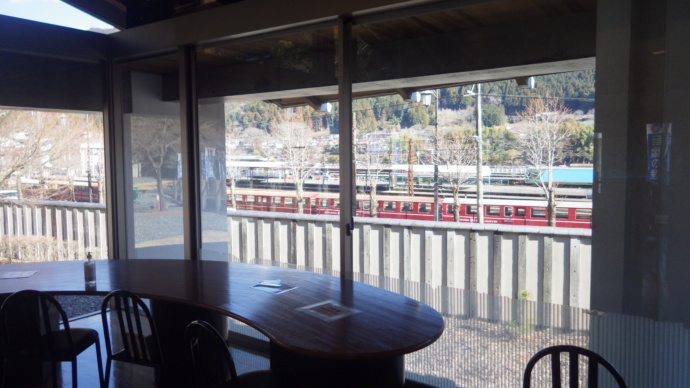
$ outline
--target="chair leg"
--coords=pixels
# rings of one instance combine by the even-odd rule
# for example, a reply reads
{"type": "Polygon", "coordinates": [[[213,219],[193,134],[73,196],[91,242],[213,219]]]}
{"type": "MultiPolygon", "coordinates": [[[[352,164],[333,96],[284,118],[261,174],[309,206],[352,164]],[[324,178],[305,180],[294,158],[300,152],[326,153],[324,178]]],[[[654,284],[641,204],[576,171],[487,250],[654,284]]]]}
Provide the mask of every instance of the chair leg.
{"type": "Polygon", "coordinates": [[[77,360],[75,356],[72,361],[72,387],[74,388],[78,388],[77,375],[77,360]]]}
{"type": "Polygon", "coordinates": [[[52,363],[51,361],[51,367],[53,386],[54,388],[58,388],[59,387],[58,376],[58,371],[57,369],[59,364],[57,362],[53,361],[52,363]]]}
{"type": "Polygon", "coordinates": [[[0,386],[5,387],[7,386],[7,378],[8,360],[5,358],[3,358],[2,363],[2,374],[0,382],[0,386]]]}
{"type": "Polygon", "coordinates": [[[95,343],[96,347],[96,351],[98,367],[99,379],[99,386],[103,388],[104,380],[102,363],[102,359],[99,340],[98,338],[95,343]]]}
{"type": "Polygon", "coordinates": [[[109,384],[110,371],[112,362],[112,359],[108,356],[106,361],[106,365],[104,378],[103,381],[103,386],[104,388],[108,388],[109,384]]]}

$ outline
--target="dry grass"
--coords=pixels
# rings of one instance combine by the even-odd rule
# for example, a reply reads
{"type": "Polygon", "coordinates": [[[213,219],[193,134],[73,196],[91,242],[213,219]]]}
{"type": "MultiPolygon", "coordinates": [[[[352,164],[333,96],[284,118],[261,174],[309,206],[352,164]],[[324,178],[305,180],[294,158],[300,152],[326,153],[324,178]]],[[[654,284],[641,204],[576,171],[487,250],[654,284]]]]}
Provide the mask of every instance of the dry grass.
{"type": "Polygon", "coordinates": [[[0,240],[0,264],[31,262],[58,261],[72,260],[81,259],[78,256],[78,243],[75,241],[59,241],[55,238],[43,236],[3,236],[0,240]]]}

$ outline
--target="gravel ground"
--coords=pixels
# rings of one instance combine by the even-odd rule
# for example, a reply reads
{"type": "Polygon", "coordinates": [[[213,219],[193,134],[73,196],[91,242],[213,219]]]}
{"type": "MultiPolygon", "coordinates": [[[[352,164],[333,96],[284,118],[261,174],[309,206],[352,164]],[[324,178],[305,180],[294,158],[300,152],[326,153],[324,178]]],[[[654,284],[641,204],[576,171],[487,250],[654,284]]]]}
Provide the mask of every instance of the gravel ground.
{"type": "MultiPolygon", "coordinates": [[[[406,355],[407,378],[437,387],[520,387],[525,366],[531,357],[538,351],[546,347],[558,344],[570,344],[586,347],[590,338],[586,333],[553,329],[538,330],[502,323],[493,323],[474,318],[466,319],[445,317],[446,328],[442,337],[432,345],[420,351],[406,355]]],[[[538,367],[532,380],[535,387],[546,386],[545,379],[548,375],[544,375],[538,367]]]]}
{"type": "Polygon", "coordinates": [[[59,301],[68,317],[71,318],[96,312],[100,312],[103,296],[77,295],[61,295],[56,298],[59,301]]]}
{"type": "MultiPolygon", "coordinates": [[[[172,188],[165,188],[167,204],[167,209],[161,212],[158,208],[157,193],[155,189],[144,191],[134,204],[135,242],[138,246],[146,246],[148,242],[155,242],[161,240],[166,240],[168,244],[181,244],[181,239],[183,235],[183,210],[180,202],[175,201],[172,195],[172,188]]],[[[227,231],[227,215],[223,212],[204,211],[202,219],[203,228],[205,233],[211,230],[227,231]]],[[[145,182],[152,180],[145,178],[138,178],[139,181],[145,182]]]]}
{"type": "MultiPolygon", "coordinates": [[[[534,353],[548,346],[559,344],[571,344],[587,347],[589,339],[587,333],[554,329],[537,329],[505,323],[497,323],[475,318],[445,317],[446,328],[442,337],[429,347],[407,355],[405,359],[407,378],[436,387],[454,388],[459,387],[520,387],[525,366],[534,353]]],[[[135,205],[135,239],[138,244],[152,241],[177,238],[182,235],[182,208],[169,199],[167,210],[162,212],[157,209],[154,189],[141,196],[135,205]]],[[[58,296],[59,301],[70,318],[100,311],[102,296],[58,296]]],[[[222,231],[227,218],[223,215],[216,220],[209,217],[204,221],[211,224],[218,223],[218,229],[222,231]]],[[[546,386],[544,375],[535,369],[535,386],[546,386]]]]}

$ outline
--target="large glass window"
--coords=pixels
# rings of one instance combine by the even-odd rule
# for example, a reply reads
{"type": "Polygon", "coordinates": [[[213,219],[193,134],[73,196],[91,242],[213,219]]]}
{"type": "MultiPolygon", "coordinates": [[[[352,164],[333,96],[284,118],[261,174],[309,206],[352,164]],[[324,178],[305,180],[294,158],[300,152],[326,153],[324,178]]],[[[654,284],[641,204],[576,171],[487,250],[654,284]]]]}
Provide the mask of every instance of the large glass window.
{"type": "MultiPolygon", "coordinates": [[[[251,218],[250,225],[255,241],[243,241],[241,211],[264,211],[281,213],[330,214],[323,206],[338,198],[338,151],[337,84],[335,69],[335,42],[334,27],[294,33],[268,35],[236,42],[232,41],[199,48],[197,52],[197,94],[199,98],[199,118],[201,167],[202,259],[287,262],[322,267],[324,263],[306,263],[304,256],[288,250],[297,243],[272,234],[292,227],[286,221],[271,221],[275,227],[268,228],[269,221],[262,222],[259,228],[251,218]],[[233,200],[238,195],[247,195],[247,200],[242,205],[233,200]]],[[[296,223],[299,237],[306,224],[296,223]]]]}
{"type": "MultiPolygon", "coordinates": [[[[406,357],[406,376],[433,385],[482,386],[515,386],[530,355],[551,341],[587,345],[589,290],[581,275],[589,272],[591,254],[587,232],[576,236],[564,231],[553,236],[537,231],[534,225],[547,225],[544,177],[555,176],[565,182],[571,170],[563,165],[576,163],[590,173],[593,98],[561,99],[569,84],[594,88],[592,71],[537,78],[540,90],[519,87],[515,79],[469,84],[466,79],[453,86],[452,70],[467,57],[458,54],[462,46],[451,43],[465,38],[443,14],[428,14],[418,18],[354,25],[353,34],[357,53],[353,89],[363,92],[353,100],[354,151],[359,195],[374,202],[376,196],[397,195],[411,227],[391,226],[364,217],[387,218],[386,211],[379,215],[374,207],[358,221],[359,240],[355,252],[355,278],[417,298],[439,309],[446,321],[446,333],[436,344],[406,357]],[[515,365],[499,372],[493,363],[481,377],[474,375],[477,366],[430,371],[428,363],[439,365],[448,357],[463,359],[519,360],[515,365]],[[447,203],[447,213],[436,215],[417,198],[434,198],[434,203],[447,203]],[[549,129],[569,139],[553,150],[548,150],[549,129]],[[447,351],[478,335],[482,337],[467,353],[447,351]],[[411,35],[406,27],[428,22],[434,29],[421,28],[411,35]],[[500,332],[512,338],[498,344],[493,336],[500,332]],[[547,264],[554,275],[546,279],[539,277],[547,264]],[[444,223],[437,228],[420,222],[438,219],[444,223]],[[553,336],[535,327],[548,327],[563,335],[553,336]],[[564,83],[556,99],[551,85],[564,83]],[[484,353],[487,348],[502,349],[501,355],[484,353]],[[524,237],[518,237],[511,228],[524,228],[524,237]],[[560,320],[556,311],[567,311],[570,317],[560,320]],[[536,341],[530,345],[521,339],[526,334],[536,341]],[[553,160],[537,160],[544,154],[555,155],[553,160]],[[493,226],[476,225],[484,218],[493,226]],[[576,252],[566,248],[575,245],[584,249],[576,252]],[[500,219],[502,206],[509,220],[500,219]],[[554,257],[553,262],[543,263],[545,256],[554,257]],[[385,92],[380,85],[396,85],[385,92]],[[570,279],[577,272],[580,281],[570,279]],[[476,198],[483,194],[483,204],[476,198]]],[[[557,189],[557,196],[566,195],[565,187],[557,189]]]]}
{"type": "Polygon", "coordinates": [[[182,169],[179,91],[178,80],[178,63],[176,54],[123,64],[123,123],[126,136],[125,155],[129,158],[131,169],[124,172],[128,188],[126,192],[128,212],[128,227],[133,230],[134,241],[130,243],[130,258],[184,258],[184,240],[182,194],[182,169]]]}
{"type": "Polygon", "coordinates": [[[89,251],[94,259],[108,259],[107,236],[103,128],[102,115],[98,112],[67,112],[9,108],[0,108],[0,225],[0,263],[31,261],[47,261],[84,259],[89,251]]]}

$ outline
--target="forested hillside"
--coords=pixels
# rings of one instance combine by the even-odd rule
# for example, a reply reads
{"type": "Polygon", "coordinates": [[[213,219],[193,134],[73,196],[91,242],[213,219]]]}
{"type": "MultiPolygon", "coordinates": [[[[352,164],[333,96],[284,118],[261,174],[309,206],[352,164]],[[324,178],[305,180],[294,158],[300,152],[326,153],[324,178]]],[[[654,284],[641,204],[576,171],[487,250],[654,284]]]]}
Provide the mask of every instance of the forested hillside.
{"type": "MultiPolygon", "coordinates": [[[[586,113],[594,109],[595,83],[595,70],[556,74],[536,77],[536,87],[532,89],[520,89],[514,79],[482,84],[483,121],[486,128],[506,123],[506,117],[520,115],[531,98],[556,97],[560,99],[564,107],[574,112],[578,111],[586,113]]],[[[398,95],[353,100],[354,126],[361,134],[381,130],[402,129],[417,126],[425,127],[434,124],[435,117],[434,106],[426,106],[422,104],[406,102],[398,95]]],[[[281,122],[285,120],[285,115],[278,106],[260,101],[255,101],[242,104],[232,104],[228,108],[227,127],[237,129],[257,128],[270,132],[281,122]]],[[[334,109],[331,113],[320,112],[307,106],[295,108],[291,114],[290,121],[301,121],[307,123],[315,129],[325,129],[332,133],[338,133],[338,118],[337,104],[334,104],[334,109]]],[[[472,90],[472,85],[440,89],[439,110],[461,111],[473,109],[477,99],[467,92],[472,90]]]]}

